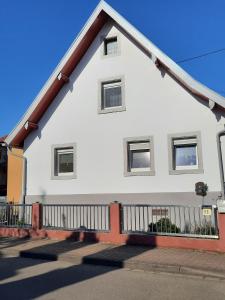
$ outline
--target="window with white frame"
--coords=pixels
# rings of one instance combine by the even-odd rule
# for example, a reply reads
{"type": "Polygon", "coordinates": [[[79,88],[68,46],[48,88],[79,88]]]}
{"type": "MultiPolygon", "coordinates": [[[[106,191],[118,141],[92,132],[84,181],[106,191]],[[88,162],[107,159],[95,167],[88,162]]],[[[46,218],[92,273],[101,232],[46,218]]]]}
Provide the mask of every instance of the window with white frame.
{"type": "Polygon", "coordinates": [[[122,78],[116,79],[118,78],[110,80],[105,81],[101,81],[100,86],[101,94],[100,92],[99,107],[99,113],[116,112],[125,110],[124,91],[124,83],[122,78]]]}
{"type": "Polygon", "coordinates": [[[56,174],[59,176],[65,175],[69,175],[73,174],[73,152],[73,148],[67,148],[63,149],[56,149],[55,152],[56,166],[55,164],[56,174]]]}
{"type": "Polygon", "coordinates": [[[189,134],[185,134],[184,136],[180,135],[170,136],[170,142],[169,140],[170,148],[170,174],[191,173],[198,173],[203,172],[202,160],[201,147],[200,133],[194,133],[193,135],[189,134]]]}
{"type": "Polygon", "coordinates": [[[125,139],[124,143],[125,159],[125,176],[134,175],[154,175],[154,163],[153,142],[153,138],[151,137],[148,137],[144,138],[133,138],[125,139]]]}
{"type": "Polygon", "coordinates": [[[102,93],[103,91],[102,100],[102,108],[104,109],[121,106],[122,104],[122,93],[121,80],[117,80],[119,81],[107,82],[102,84],[102,93]]]}
{"type": "Polygon", "coordinates": [[[197,143],[196,139],[182,139],[180,140],[174,140],[174,169],[178,170],[187,169],[197,169],[198,167],[198,160],[197,147],[197,143]]]}
{"type": "Polygon", "coordinates": [[[104,55],[107,56],[112,55],[116,55],[118,52],[118,41],[116,35],[115,37],[105,38],[104,41],[104,55]]]}
{"type": "Polygon", "coordinates": [[[74,143],[69,145],[61,145],[56,145],[52,147],[52,177],[53,179],[64,178],[75,178],[75,147],[74,143]]]}

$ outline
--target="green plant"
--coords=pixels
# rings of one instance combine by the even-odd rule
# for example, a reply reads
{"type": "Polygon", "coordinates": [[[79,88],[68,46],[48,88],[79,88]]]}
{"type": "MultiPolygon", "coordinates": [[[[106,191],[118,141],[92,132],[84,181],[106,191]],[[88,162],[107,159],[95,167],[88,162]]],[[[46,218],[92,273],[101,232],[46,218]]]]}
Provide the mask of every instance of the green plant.
{"type": "Polygon", "coordinates": [[[217,233],[216,227],[214,226],[210,223],[207,223],[202,226],[197,226],[194,231],[196,233],[194,234],[205,235],[216,235],[217,233]]]}
{"type": "Polygon", "coordinates": [[[175,225],[177,224],[173,224],[169,218],[163,217],[165,218],[162,218],[155,223],[150,223],[148,227],[148,232],[165,233],[180,233],[180,228],[175,225]]]}
{"type": "Polygon", "coordinates": [[[23,226],[25,224],[25,220],[23,219],[17,219],[16,221],[16,225],[19,226],[23,226]]]}

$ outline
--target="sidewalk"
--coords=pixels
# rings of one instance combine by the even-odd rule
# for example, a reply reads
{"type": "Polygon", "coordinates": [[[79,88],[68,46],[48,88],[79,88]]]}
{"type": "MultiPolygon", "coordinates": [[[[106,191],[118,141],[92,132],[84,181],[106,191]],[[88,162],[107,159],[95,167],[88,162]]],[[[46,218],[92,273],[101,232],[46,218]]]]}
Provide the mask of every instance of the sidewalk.
{"type": "Polygon", "coordinates": [[[94,264],[117,267],[121,268],[138,269],[149,271],[153,271],[175,273],[201,276],[214,278],[225,279],[225,254],[221,254],[212,252],[204,252],[189,250],[158,248],[154,248],[135,246],[122,245],[122,246],[98,243],[87,243],[68,241],[57,241],[45,239],[35,240],[11,238],[0,238],[0,258],[6,256],[17,256],[53,260],[59,260],[73,262],[77,264],[94,264]]]}

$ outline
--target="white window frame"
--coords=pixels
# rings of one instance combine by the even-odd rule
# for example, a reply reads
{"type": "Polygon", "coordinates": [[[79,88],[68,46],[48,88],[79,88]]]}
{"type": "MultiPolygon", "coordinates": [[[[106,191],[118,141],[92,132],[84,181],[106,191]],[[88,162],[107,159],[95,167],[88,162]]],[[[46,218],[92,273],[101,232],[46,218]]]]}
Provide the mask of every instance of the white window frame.
{"type": "Polygon", "coordinates": [[[142,137],[137,137],[125,138],[123,143],[124,145],[124,176],[154,176],[155,174],[154,153],[154,149],[153,136],[144,136],[142,137]],[[150,158],[150,164],[149,168],[131,168],[130,165],[130,160],[129,153],[133,150],[149,150],[150,158]]]}
{"type": "Polygon", "coordinates": [[[198,148],[197,139],[174,139],[173,143],[174,159],[173,163],[174,165],[174,169],[177,170],[181,170],[190,169],[190,170],[194,169],[198,169],[199,162],[198,155],[198,148]],[[185,145],[190,146],[195,146],[196,164],[197,165],[189,165],[177,166],[175,165],[176,155],[175,150],[176,146],[187,146],[185,145]]]}
{"type": "Polygon", "coordinates": [[[122,105],[122,82],[123,81],[119,80],[117,81],[102,83],[102,109],[106,110],[114,108],[121,107],[122,105]],[[116,88],[119,87],[121,90],[121,105],[107,107],[106,104],[106,93],[107,89],[111,89],[116,88]]]}
{"type": "Polygon", "coordinates": [[[109,37],[106,37],[104,40],[104,49],[103,49],[105,57],[106,56],[113,56],[117,55],[118,49],[118,40],[117,36],[113,36],[109,37]],[[116,52],[112,53],[107,53],[107,45],[111,42],[115,42],[116,39],[116,52]]]}
{"type": "Polygon", "coordinates": [[[171,175],[188,174],[195,174],[202,173],[204,172],[203,167],[202,151],[201,138],[201,134],[198,130],[198,132],[193,132],[177,134],[172,134],[168,135],[168,143],[169,165],[169,174],[171,175]],[[195,145],[196,149],[196,159],[197,163],[196,165],[182,166],[176,166],[175,161],[176,157],[175,156],[175,150],[176,146],[184,146],[186,145],[195,145]]]}
{"type": "Polygon", "coordinates": [[[121,112],[126,110],[125,103],[125,87],[124,80],[125,82],[124,76],[116,76],[118,77],[113,77],[101,80],[99,80],[99,92],[98,99],[99,97],[98,104],[98,113],[101,114],[116,112],[121,112]],[[105,107],[105,94],[104,85],[119,86],[121,87],[121,105],[119,106],[109,107],[105,107]]]}
{"type": "Polygon", "coordinates": [[[101,53],[101,57],[104,59],[109,58],[113,58],[120,55],[121,53],[121,46],[120,35],[117,31],[114,35],[114,33],[110,33],[108,36],[104,35],[100,37],[101,53]],[[108,54],[106,54],[106,42],[112,39],[116,39],[115,38],[117,39],[117,49],[116,53],[108,54]]]}
{"type": "Polygon", "coordinates": [[[52,149],[51,154],[52,158],[51,159],[51,178],[52,180],[59,179],[73,179],[77,178],[76,175],[76,144],[74,143],[70,143],[68,144],[62,144],[52,145],[52,149]],[[73,172],[64,172],[59,173],[59,165],[58,153],[73,153],[73,172]]]}
{"type": "Polygon", "coordinates": [[[127,149],[128,153],[128,167],[131,173],[132,172],[146,172],[151,171],[151,166],[150,164],[148,168],[132,168],[130,165],[130,155],[129,155],[132,151],[139,150],[148,150],[149,152],[150,163],[151,161],[151,155],[150,142],[146,141],[142,141],[138,142],[134,142],[136,143],[128,142],[127,147],[129,148],[127,149]]]}
{"type": "MultiPolygon", "coordinates": [[[[70,154],[72,153],[74,157],[74,149],[72,148],[58,148],[60,149],[55,149],[55,172],[57,175],[58,176],[69,176],[73,175],[74,172],[59,172],[60,167],[59,164],[59,158],[60,154],[70,154]]],[[[74,163],[73,165],[73,170],[74,168],[74,163]]]]}

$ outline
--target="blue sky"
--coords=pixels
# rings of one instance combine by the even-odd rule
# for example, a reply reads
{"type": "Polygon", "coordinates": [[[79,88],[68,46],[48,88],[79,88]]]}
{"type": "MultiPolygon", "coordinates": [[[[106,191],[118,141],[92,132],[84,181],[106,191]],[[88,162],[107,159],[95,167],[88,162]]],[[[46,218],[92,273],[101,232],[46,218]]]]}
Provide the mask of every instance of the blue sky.
{"type": "MultiPolygon", "coordinates": [[[[76,36],[99,1],[95,0],[7,0],[0,0],[0,100],[1,106],[0,129],[0,136],[11,131],[39,91],[65,52],[76,36]]],[[[109,4],[113,7],[168,55],[176,61],[191,57],[215,50],[225,48],[225,0],[119,0],[108,0],[109,4]]],[[[219,53],[179,64],[195,78],[225,96],[225,51],[219,53]]]]}

